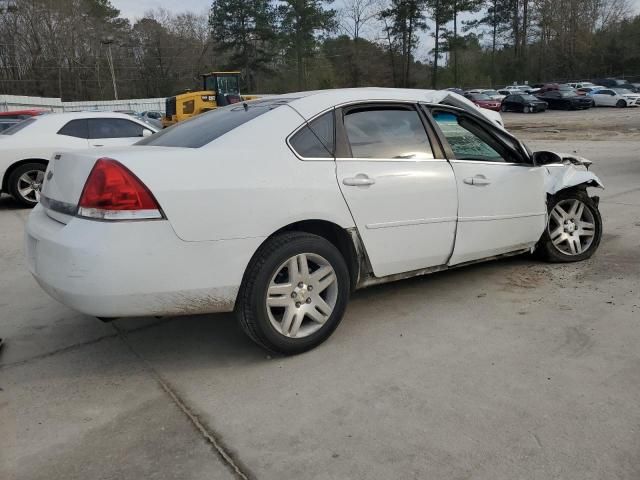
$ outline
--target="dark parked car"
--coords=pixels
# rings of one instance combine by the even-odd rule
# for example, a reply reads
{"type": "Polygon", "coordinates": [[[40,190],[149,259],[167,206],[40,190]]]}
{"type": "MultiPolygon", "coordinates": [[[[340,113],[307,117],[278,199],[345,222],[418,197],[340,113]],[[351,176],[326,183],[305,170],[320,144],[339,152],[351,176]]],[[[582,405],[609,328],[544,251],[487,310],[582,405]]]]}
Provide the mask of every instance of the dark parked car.
{"type": "Polygon", "coordinates": [[[503,99],[501,109],[504,112],[510,111],[528,113],[543,112],[548,108],[547,102],[539,99],[533,95],[525,94],[513,94],[515,95],[510,95],[503,99]]]}
{"type": "Polygon", "coordinates": [[[538,95],[544,93],[548,91],[565,91],[569,92],[569,91],[573,92],[574,90],[570,85],[561,83],[546,83],[536,92],[538,95]]]}
{"type": "Polygon", "coordinates": [[[538,99],[542,100],[548,103],[548,109],[563,109],[568,110],[583,109],[587,109],[593,106],[593,99],[579,95],[572,90],[568,91],[553,90],[537,95],[538,99]]]}
{"type": "Polygon", "coordinates": [[[467,99],[471,100],[474,104],[480,107],[495,111],[500,111],[501,102],[497,100],[493,99],[489,96],[485,94],[473,93],[469,93],[464,95],[467,99]]]}

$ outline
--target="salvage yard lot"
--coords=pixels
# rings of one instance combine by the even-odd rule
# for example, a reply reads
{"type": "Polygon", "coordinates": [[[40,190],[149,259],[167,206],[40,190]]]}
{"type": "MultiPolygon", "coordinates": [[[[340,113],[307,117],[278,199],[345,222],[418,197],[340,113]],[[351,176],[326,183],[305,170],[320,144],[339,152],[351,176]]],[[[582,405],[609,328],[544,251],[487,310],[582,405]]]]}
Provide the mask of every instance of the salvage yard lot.
{"type": "Polygon", "coordinates": [[[121,320],[107,324],[71,311],[48,297],[28,274],[22,255],[23,224],[28,214],[7,198],[0,199],[0,336],[8,340],[0,356],[0,478],[5,479],[223,479],[227,478],[284,479],[553,479],[640,479],[640,153],[640,109],[595,109],[587,111],[503,115],[508,128],[535,148],[575,152],[594,161],[593,169],[607,187],[600,194],[605,229],[601,247],[590,261],[567,265],[549,265],[525,256],[487,263],[355,292],[341,326],[326,343],[304,355],[286,358],[267,355],[243,335],[231,315],[121,320]]]}

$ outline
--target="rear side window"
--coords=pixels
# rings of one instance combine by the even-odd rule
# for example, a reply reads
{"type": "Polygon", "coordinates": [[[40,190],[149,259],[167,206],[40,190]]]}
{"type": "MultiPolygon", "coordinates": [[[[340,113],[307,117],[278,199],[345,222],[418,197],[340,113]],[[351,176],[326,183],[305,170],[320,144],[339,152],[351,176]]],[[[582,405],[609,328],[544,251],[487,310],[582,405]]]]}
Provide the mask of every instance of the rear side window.
{"type": "Polygon", "coordinates": [[[279,98],[275,100],[260,100],[223,107],[196,116],[165,129],[154,135],[137,142],[136,145],[197,148],[207,144],[223,135],[273,109],[288,103],[290,99],[279,98]]]}
{"type": "Polygon", "coordinates": [[[335,150],[335,133],[334,112],[332,111],[319,117],[306,125],[295,133],[290,140],[290,145],[300,157],[309,158],[333,158],[335,150]]]}
{"type": "Polygon", "coordinates": [[[88,139],[88,125],[86,119],[77,119],[69,122],[62,127],[57,133],[63,135],[84,139],[88,139]]]}
{"type": "Polygon", "coordinates": [[[344,117],[344,124],[353,158],[390,159],[426,159],[434,158],[426,131],[416,110],[410,108],[390,106],[378,107],[358,108],[347,111],[344,117]]]}
{"type": "Polygon", "coordinates": [[[125,119],[109,118],[94,118],[88,120],[89,126],[89,138],[93,139],[112,138],[119,138],[142,137],[144,128],[143,126],[131,121],[125,119]]]}
{"type": "Polygon", "coordinates": [[[1,132],[2,135],[12,135],[16,133],[34,123],[38,119],[34,118],[31,118],[24,120],[9,128],[1,132]]]}

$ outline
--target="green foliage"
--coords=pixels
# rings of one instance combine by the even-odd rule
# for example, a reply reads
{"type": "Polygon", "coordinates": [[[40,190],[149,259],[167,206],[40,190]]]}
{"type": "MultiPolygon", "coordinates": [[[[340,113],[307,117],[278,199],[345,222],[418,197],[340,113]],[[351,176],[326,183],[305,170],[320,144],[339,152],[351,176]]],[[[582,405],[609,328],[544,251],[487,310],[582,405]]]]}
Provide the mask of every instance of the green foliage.
{"type": "Polygon", "coordinates": [[[325,0],[213,0],[209,16],[187,13],[175,14],[162,10],[153,11],[131,24],[106,0],[21,0],[0,11],[0,92],[24,95],[60,96],[67,100],[94,100],[114,98],[106,51],[111,48],[119,98],[160,97],[201,86],[200,74],[213,70],[240,69],[244,79],[243,92],[279,93],[297,90],[356,86],[465,87],[498,86],[514,82],[583,79],[622,75],[640,80],[640,16],[630,16],[624,0],[484,0],[479,8],[479,0],[389,0],[383,5],[374,0],[342,0],[339,12],[325,0]],[[463,23],[459,17],[461,11],[476,11],[476,17],[463,23]],[[424,41],[427,29],[436,44],[428,53],[424,41]]]}
{"type": "Polygon", "coordinates": [[[274,27],[276,18],[276,10],[268,0],[214,0],[210,11],[209,22],[212,36],[216,43],[218,50],[228,55],[225,68],[232,69],[242,69],[246,87],[250,91],[256,91],[256,76],[258,72],[269,71],[268,65],[274,55],[274,47],[277,34],[274,27]]]}

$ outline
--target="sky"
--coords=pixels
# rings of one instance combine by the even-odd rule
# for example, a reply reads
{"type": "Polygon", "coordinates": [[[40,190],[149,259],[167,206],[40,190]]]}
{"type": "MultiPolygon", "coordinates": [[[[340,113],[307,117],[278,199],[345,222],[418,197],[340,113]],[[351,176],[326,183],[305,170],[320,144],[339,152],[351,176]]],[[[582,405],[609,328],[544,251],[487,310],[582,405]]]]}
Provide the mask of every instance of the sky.
{"type": "MultiPolygon", "coordinates": [[[[212,2],[211,0],[120,0],[111,0],[111,3],[120,10],[122,15],[134,20],[139,17],[143,16],[146,11],[161,7],[173,12],[178,13],[185,11],[203,12],[208,10],[212,2]]],[[[631,0],[636,12],[640,12],[640,0],[631,0]]]]}
{"type": "Polygon", "coordinates": [[[143,16],[146,11],[152,10],[160,7],[165,9],[174,13],[178,13],[186,11],[201,12],[208,11],[212,2],[211,0],[121,0],[111,0],[112,5],[121,11],[121,15],[127,17],[132,20],[143,16]]]}

